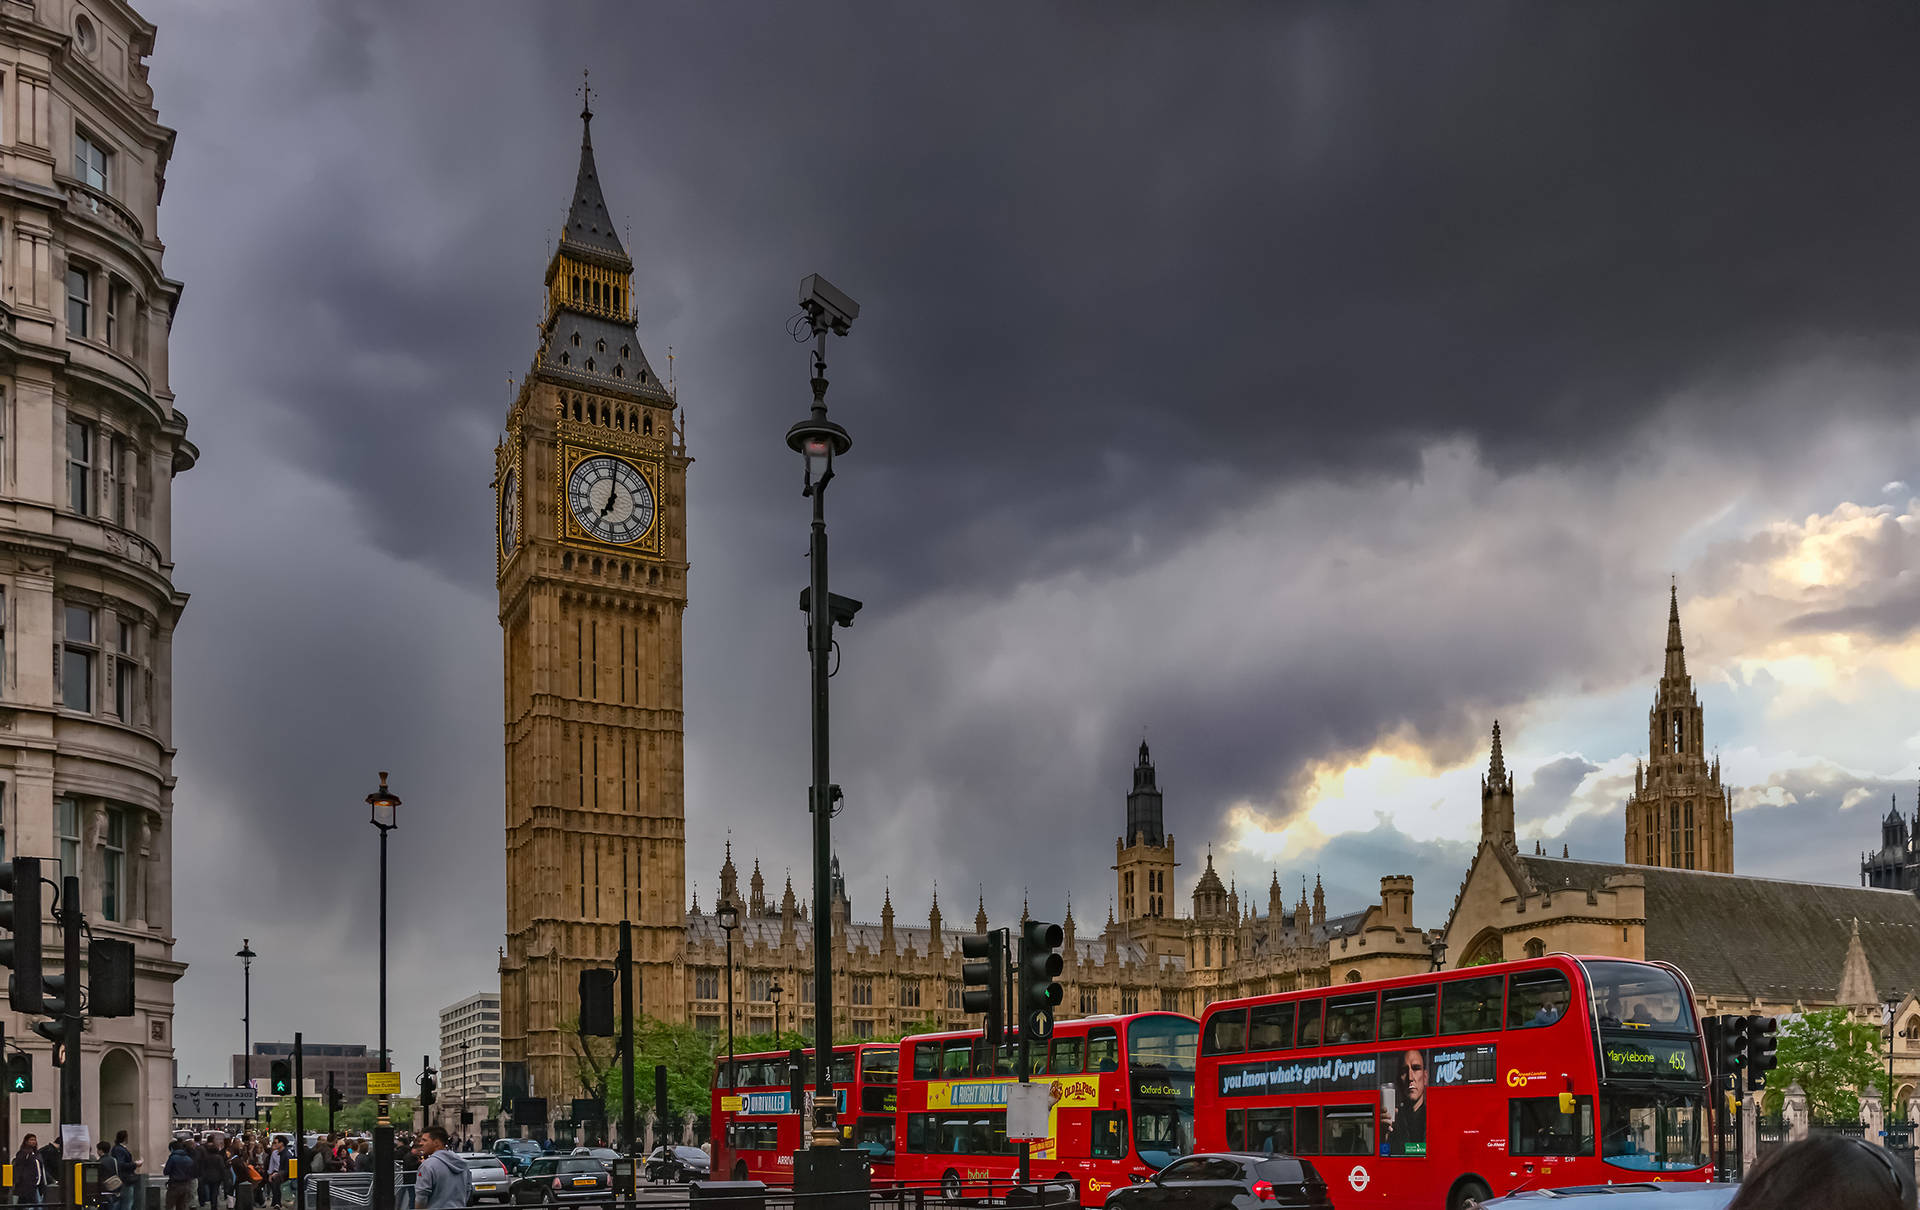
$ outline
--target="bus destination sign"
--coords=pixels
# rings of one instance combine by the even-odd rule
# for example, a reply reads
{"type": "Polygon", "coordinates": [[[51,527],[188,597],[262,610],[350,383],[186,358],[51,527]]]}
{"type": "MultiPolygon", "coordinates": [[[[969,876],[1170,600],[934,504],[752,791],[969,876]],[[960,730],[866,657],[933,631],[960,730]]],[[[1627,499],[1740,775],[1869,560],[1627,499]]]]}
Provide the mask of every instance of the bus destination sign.
{"type": "Polygon", "coordinates": [[[1609,1077],[1660,1080],[1698,1081],[1700,1074],[1695,1048],[1690,1040],[1682,1039],[1667,1041],[1644,1037],[1626,1038],[1603,1034],[1601,1046],[1605,1075],[1609,1077]]]}

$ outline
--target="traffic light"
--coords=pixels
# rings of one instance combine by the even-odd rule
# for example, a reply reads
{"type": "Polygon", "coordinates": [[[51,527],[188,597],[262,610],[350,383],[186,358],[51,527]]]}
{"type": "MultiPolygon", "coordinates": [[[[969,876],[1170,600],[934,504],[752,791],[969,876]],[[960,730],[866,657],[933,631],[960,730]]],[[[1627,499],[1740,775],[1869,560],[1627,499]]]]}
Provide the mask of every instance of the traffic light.
{"type": "Polygon", "coordinates": [[[17,1012],[38,1016],[43,1010],[42,961],[42,908],[40,862],[38,858],[20,857],[0,864],[0,890],[10,897],[0,905],[0,927],[11,935],[0,942],[0,964],[13,970],[8,982],[10,1007],[17,1012]]]}
{"type": "Polygon", "coordinates": [[[89,942],[87,1011],[89,1016],[99,1018],[132,1016],[134,1012],[134,947],[130,941],[110,939],[96,939],[89,942]]]}
{"type": "Polygon", "coordinates": [[[269,1095],[280,1097],[290,1095],[292,1087],[292,1073],[290,1060],[276,1059],[270,1062],[269,1095]]]}
{"type": "Polygon", "coordinates": [[[328,1107],[331,1112],[337,1113],[345,1109],[345,1100],[343,1092],[338,1087],[331,1087],[328,1091],[328,1107]]]}
{"type": "Polygon", "coordinates": [[[610,1037],[614,1035],[614,994],[615,972],[607,969],[583,969],[579,976],[580,1011],[579,1016],[579,1031],[582,1036],[610,1037]]]}
{"type": "Polygon", "coordinates": [[[804,1113],[806,1097],[806,1054],[801,1048],[795,1047],[790,1050],[788,1059],[789,1081],[790,1113],[804,1113]]]}
{"type": "Polygon", "coordinates": [[[430,1109],[437,1102],[437,1081],[431,1071],[423,1071],[418,1080],[419,1090],[418,1104],[423,1109],[430,1109]]]}
{"type": "Polygon", "coordinates": [[[32,1093],[34,1081],[33,1061],[30,1054],[20,1052],[8,1056],[6,1066],[7,1089],[10,1094],[32,1093]]]}
{"type": "Polygon", "coordinates": [[[1777,1040],[1778,1024],[1775,1017],[1751,1013],[1745,1018],[1747,1042],[1747,1084],[1752,1090],[1766,1087],[1767,1074],[1777,1066],[1777,1040]]]}
{"type": "Polygon", "coordinates": [[[1002,1043],[1005,1009],[1003,990],[1007,961],[1007,930],[1001,929],[961,938],[962,955],[966,960],[962,967],[962,1009],[969,1014],[986,1014],[985,1031],[988,1048],[997,1049],[1002,1043]]]}
{"type": "Polygon", "coordinates": [[[1031,920],[1024,923],[1021,942],[1019,988],[1019,1008],[1021,1028],[1029,1041],[1045,1040],[1052,1034],[1055,1007],[1064,997],[1056,978],[1063,971],[1063,960],[1057,949],[1063,942],[1063,931],[1060,925],[1031,920]]]}
{"type": "Polygon", "coordinates": [[[1718,1030],[1712,1069],[1715,1076],[1736,1076],[1744,1068],[1747,1058],[1747,1018],[1739,1015],[1723,1014],[1717,1018],[1718,1030]]]}

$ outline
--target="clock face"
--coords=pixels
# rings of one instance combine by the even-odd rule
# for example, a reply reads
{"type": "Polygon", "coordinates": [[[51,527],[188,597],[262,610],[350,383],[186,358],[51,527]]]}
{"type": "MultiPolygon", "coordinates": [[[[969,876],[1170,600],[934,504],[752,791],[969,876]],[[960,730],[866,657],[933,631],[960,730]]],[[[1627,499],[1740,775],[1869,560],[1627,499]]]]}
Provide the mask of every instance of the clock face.
{"type": "Polygon", "coordinates": [[[517,472],[509,469],[502,483],[500,503],[500,542],[503,555],[510,557],[516,549],[519,514],[517,472]]]}
{"type": "Polygon", "coordinates": [[[648,532],[654,519],[655,506],[651,490],[640,472],[630,463],[618,458],[603,455],[586,458],[575,467],[568,480],[568,503],[577,522],[589,535],[602,542],[619,545],[636,542],[648,532]]]}

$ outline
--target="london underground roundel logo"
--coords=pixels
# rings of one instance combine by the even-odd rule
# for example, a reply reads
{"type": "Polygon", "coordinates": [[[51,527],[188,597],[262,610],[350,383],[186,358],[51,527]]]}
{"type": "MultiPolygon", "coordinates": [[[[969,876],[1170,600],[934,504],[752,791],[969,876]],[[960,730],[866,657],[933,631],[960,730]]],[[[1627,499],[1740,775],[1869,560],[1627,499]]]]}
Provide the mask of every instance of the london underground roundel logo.
{"type": "Polygon", "coordinates": [[[1363,1192],[1370,1182],[1370,1175],[1363,1165],[1356,1164],[1347,1177],[1349,1185],[1357,1192],[1363,1192]]]}

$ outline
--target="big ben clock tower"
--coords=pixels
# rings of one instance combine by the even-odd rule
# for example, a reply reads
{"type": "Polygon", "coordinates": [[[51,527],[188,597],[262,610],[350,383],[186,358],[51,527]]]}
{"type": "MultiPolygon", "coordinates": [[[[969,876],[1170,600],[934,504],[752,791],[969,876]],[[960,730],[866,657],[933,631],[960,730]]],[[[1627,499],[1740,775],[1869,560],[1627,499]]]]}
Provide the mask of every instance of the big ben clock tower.
{"type": "Polygon", "coordinates": [[[576,185],[564,229],[546,271],[547,298],[538,353],[508,415],[506,439],[496,451],[499,615],[504,634],[505,811],[507,936],[500,966],[504,1093],[543,1097],[555,1118],[580,1094],[572,1034],[581,969],[612,966],[621,920],[633,921],[637,995],[644,1012],[671,1020],[685,1015],[675,970],[683,948],[684,837],[681,621],[686,602],[684,483],[689,459],[675,421],[675,400],[654,373],[639,344],[631,298],[632,261],[613,227],[597,177],[587,108],[576,185]]]}

